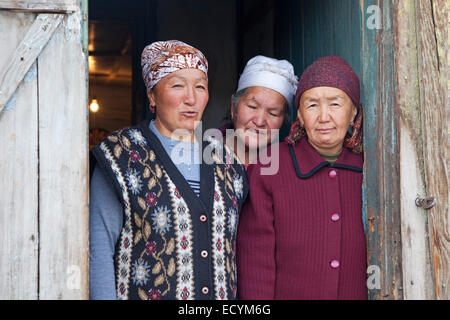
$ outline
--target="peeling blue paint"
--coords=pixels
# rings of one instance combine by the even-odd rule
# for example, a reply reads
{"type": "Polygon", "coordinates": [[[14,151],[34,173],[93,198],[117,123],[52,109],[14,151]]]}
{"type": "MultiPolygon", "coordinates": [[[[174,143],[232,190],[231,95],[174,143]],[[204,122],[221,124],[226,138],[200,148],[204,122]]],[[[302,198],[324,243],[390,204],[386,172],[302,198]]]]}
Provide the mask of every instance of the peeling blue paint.
{"type": "Polygon", "coordinates": [[[6,103],[4,110],[3,108],[2,112],[12,111],[15,107],[16,103],[16,94],[14,94],[10,99],[7,104],[6,103]]]}
{"type": "Polygon", "coordinates": [[[363,72],[362,87],[364,99],[363,104],[365,112],[364,127],[365,134],[364,139],[365,163],[363,198],[367,226],[368,264],[381,266],[383,288],[379,290],[369,290],[369,299],[401,299],[402,295],[401,255],[400,220],[398,200],[399,196],[399,173],[397,124],[398,119],[395,104],[395,66],[394,53],[395,49],[393,23],[393,4],[386,1],[368,0],[362,2],[364,13],[369,5],[377,5],[381,7],[383,25],[382,29],[363,28],[363,72]]]}
{"type": "Polygon", "coordinates": [[[367,234],[366,214],[366,209],[365,211],[366,206],[365,193],[365,183],[363,180],[362,189],[362,207],[362,220],[364,228],[364,232],[367,234]]]}
{"type": "Polygon", "coordinates": [[[31,82],[35,80],[37,76],[37,70],[36,63],[34,63],[30,68],[30,69],[24,78],[24,82],[31,82]]]}

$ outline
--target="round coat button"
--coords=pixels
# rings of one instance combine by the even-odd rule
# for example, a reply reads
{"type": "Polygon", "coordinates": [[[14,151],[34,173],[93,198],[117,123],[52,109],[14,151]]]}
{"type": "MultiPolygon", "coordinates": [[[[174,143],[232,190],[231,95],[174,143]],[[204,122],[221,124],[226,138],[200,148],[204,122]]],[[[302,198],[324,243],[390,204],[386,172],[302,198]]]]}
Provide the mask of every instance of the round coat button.
{"type": "Polygon", "coordinates": [[[205,295],[207,295],[209,292],[209,288],[207,287],[203,287],[202,289],[202,293],[205,295]]]}
{"type": "Polygon", "coordinates": [[[337,175],[337,171],[335,170],[331,170],[329,173],[329,177],[331,178],[335,178],[337,175]]]}
{"type": "Polygon", "coordinates": [[[331,216],[331,220],[335,222],[339,220],[340,218],[339,214],[337,213],[335,213],[331,216]]]}
{"type": "Polygon", "coordinates": [[[201,215],[200,218],[201,223],[202,222],[206,222],[207,220],[207,216],[205,215],[201,215]]]}
{"type": "Polygon", "coordinates": [[[202,252],[201,250],[201,255],[204,259],[205,258],[208,256],[208,251],[207,250],[203,250],[202,252]]]}
{"type": "Polygon", "coordinates": [[[337,260],[333,260],[330,262],[330,266],[335,269],[339,267],[340,265],[339,261],[337,260]]]}

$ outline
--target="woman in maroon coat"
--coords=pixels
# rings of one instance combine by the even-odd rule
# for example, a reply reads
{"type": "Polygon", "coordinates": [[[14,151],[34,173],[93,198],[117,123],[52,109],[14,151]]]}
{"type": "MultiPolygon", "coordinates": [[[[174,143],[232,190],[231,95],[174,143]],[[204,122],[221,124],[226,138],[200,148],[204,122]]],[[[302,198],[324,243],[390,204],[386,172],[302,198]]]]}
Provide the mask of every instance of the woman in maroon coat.
{"type": "Polygon", "coordinates": [[[341,57],[331,56],[318,59],[304,71],[298,86],[294,105],[298,108],[297,118],[286,141],[279,146],[279,171],[274,175],[261,175],[262,164],[250,166],[248,172],[250,192],[239,221],[237,241],[238,295],[240,299],[367,299],[366,276],[366,244],[362,216],[362,108],[359,102],[359,79],[351,67],[341,57]]]}

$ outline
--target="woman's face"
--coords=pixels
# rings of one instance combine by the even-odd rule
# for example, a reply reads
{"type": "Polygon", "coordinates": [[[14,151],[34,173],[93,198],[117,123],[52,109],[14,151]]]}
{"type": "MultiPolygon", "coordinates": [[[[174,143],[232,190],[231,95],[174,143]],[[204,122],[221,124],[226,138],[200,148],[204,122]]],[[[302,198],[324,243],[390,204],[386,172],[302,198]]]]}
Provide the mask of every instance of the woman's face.
{"type": "Polygon", "coordinates": [[[237,131],[239,139],[244,142],[247,148],[255,149],[259,146],[265,146],[271,143],[274,135],[271,129],[280,129],[283,123],[285,112],[286,99],[278,92],[264,87],[254,86],[256,87],[249,87],[244,95],[241,97],[236,106],[231,108],[231,114],[235,130],[241,129],[241,135],[237,131]]]}
{"type": "Polygon", "coordinates": [[[151,106],[156,106],[156,114],[155,125],[162,135],[171,136],[174,131],[178,129],[188,130],[191,136],[195,128],[195,122],[200,121],[209,98],[207,75],[203,72],[197,69],[182,69],[171,73],[159,81],[148,94],[151,106]]]}
{"type": "Polygon", "coordinates": [[[339,89],[331,87],[315,87],[304,92],[301,97],[297,115],[300,122],[305,128],[310,143],[319,153],[331,155],[337,154],[341,151],[346,134],[349,126],[357,114],[357,110],[350,98],[345,92],[339,89]]]}

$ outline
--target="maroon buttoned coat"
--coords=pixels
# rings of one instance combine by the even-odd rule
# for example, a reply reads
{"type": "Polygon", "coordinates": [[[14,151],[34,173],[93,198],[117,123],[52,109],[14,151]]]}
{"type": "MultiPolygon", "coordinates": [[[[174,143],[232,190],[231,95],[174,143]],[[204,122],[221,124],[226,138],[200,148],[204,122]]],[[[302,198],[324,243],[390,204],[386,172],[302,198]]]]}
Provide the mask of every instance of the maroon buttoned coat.
{"type": "Polygon", "coordinates": [[[248,172],[250,191],[239,220],[237,242],[238,299],[367,299],[366,274],[366,243],[362,218],[362,172],[363,160],[362,155],[353,153],[345,147],[334,166],[324,160],[304,137],[293,146],[283,143],[279,145],[279,169],[276,175],[262,175],[260,170],[263,166],[259,164],[250,166],[248,172]]]}

